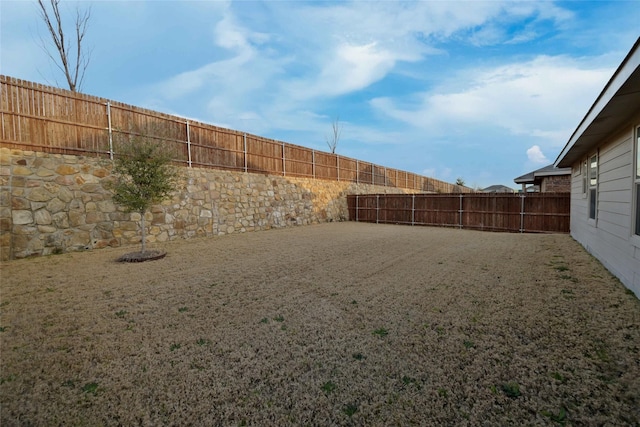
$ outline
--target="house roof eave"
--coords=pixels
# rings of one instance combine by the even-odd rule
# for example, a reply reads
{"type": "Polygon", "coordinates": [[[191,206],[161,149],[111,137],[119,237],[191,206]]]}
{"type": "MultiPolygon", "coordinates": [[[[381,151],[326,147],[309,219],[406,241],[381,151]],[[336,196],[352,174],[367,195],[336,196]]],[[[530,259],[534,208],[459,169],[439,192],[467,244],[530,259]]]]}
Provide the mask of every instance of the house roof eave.
{"type": "Polygon", "coordinates": [[[514,179],[514,182],[518,184],[523,184],[534,183],[538,178],[550,176],[554,176],[571,175],[571,168],[558,168],[551,164],[544,167],[521,176],[514,179]]]}
{"type": "Polygon", "coordinates": [[[620,65],[577,127],[554,163],[556,167],[569,167],[574,163],[589,154],[597,145],[604,138],[612,133],[635,113],[640,107],[640,36],[634,44],[632,48],[620,65]]]}
{"type": "Polygon", "coordinates": [[[534,176],[536,177],[555,176],[570,175],[571,173],[571,169],[570,167],[566,167],[564,168],[556,168],[553,170],[534,172],[534,176]]]}
{"type": "Polygon", "coordinates": [[[514,182],[518,184],[527,183],[532,183],[534,179],[534,175],[532,172],[521,176],[514,179],[514,182]]]}

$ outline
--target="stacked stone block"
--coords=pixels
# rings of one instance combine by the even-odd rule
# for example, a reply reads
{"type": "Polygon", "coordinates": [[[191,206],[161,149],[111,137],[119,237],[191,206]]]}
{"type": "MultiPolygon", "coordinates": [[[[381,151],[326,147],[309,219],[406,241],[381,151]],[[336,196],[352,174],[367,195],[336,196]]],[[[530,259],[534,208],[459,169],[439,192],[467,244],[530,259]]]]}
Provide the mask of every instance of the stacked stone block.
{"type": "MultiPolygon", "coordinates": [[[[113,202],[107,183],[113,178],[111,174],[112,164],[108,159],[43,153],[8,149],[3,147],[0,151],[0,255],[2,260],[55,253],[131,245],[140,243],[140,214],[126,212],[113,202]]],[[[151,243],[201,236],[211,236],[325,222],[346,220],[348,216],[346,194],[387,193],[403,193],[401,189],[343,182],[181,167],[182,179],[172,198],[153,207],[146,215],[147,241],[151,243]]]]}

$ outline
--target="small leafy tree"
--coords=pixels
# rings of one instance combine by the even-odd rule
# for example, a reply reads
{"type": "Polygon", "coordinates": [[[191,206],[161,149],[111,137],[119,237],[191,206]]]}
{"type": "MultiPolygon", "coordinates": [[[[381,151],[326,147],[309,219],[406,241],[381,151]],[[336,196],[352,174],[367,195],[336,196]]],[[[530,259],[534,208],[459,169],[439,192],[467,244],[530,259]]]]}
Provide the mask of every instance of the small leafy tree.
{"type": "Polygon", "coordinates": [[[456,180],[456,185],[460,186],[464,186],[465,184],[465,182],[463,178],[459,177],[456,180]]]}
{"type": "Polygon", "coordinates": [[[128,141],[119,143],[119,152],[114,161],[113,171],[115,178],[111,186],[114,201],[125,208],[127,212],[138,212],[141,216],[141,253],[144,254],[146,250],[146,237],[145,214],[152,205],[160,202],[170,197],[176,187],[179,177],[178,170],[171,163],[173,154],[160,143],[144,135],[131,137],[128,141]]]}

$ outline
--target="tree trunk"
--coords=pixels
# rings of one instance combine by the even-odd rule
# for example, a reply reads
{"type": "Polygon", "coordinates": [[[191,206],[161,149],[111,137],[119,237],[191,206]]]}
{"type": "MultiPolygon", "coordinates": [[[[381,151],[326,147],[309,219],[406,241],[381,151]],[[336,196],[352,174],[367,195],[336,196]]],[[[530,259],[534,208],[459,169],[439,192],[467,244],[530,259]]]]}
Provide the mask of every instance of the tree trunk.
{"type": "Polygon", "coordinates": [[[142,236],[141,244],[141,252],[144,254],[146,250],[146,238],[145,217],[145,211],[141,212],[141,238],[142,236]]]}

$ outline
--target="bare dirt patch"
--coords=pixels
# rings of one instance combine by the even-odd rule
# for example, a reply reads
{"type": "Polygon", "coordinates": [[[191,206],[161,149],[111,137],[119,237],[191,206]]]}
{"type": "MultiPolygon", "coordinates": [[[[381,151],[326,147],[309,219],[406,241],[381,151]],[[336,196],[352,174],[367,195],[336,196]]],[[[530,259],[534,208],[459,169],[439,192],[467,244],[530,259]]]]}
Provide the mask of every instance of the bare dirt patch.
{"type": "Polygon", "coordinates": [[[0,421],[3,426],[76,424],[87,425],[412,425],[637,425],[640,421],[640,302],[567,235],[518,235],[404,226],[338,223],[170,243],[163,247],[169,254],[162,260],[137,264],[115,262],[127,249],[112,249],[15,261],[1,265],[0,324],[0,421]]]}

